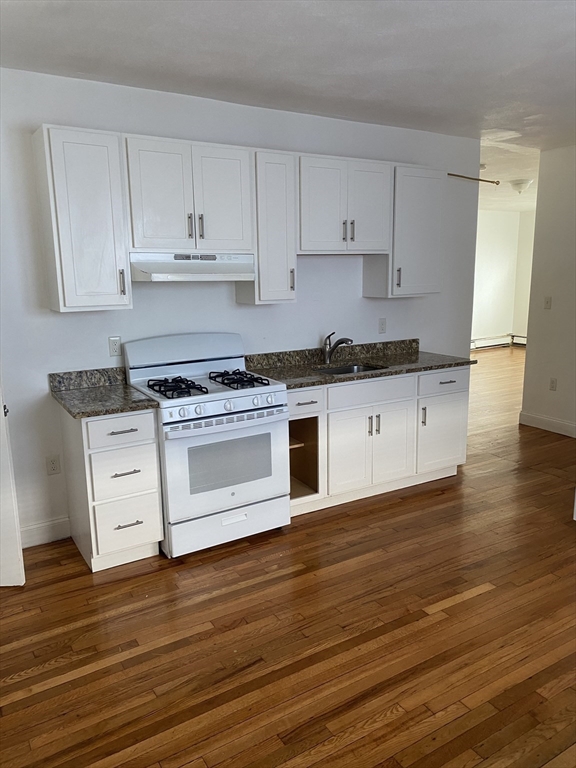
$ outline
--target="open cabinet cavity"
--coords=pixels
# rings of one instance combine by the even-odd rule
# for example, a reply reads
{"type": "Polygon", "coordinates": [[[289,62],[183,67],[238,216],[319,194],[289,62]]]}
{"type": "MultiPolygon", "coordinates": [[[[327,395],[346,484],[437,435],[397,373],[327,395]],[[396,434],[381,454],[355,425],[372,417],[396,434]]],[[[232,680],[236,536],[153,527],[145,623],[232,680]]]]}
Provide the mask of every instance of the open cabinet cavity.
{"type": "Polygon", "coordinates": [[[319,420],[317,416],[293,420],[289,422],[290,472],[290,500],[298,499],[319,493],[319,420]]]}

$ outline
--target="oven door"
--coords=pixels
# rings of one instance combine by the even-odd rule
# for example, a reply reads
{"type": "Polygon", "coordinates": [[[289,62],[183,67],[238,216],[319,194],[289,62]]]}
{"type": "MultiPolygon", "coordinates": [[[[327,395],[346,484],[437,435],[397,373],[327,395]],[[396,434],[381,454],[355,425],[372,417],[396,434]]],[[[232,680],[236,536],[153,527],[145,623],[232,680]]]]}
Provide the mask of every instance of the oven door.
{"type": "Polygon", "coordinates": [[[165,516],[168,523],[179,522],[275,498],[289,494],[288,421],[286,417],[249,424],[245,423],[230,425],[223,431],[201,434],[184,431],[172,432],[165,427],[162,454],[165,516]]]}

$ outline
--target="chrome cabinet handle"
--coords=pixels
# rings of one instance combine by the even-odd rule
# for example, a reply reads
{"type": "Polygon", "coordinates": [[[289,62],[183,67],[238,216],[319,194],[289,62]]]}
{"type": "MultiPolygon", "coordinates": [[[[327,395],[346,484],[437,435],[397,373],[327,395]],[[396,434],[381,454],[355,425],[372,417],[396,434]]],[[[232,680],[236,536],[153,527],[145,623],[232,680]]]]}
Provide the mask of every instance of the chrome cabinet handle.
{"type": "Polygon", "coordinates": [[[194,215],[190,212],[187,217],[188,223],[188,237],[190,238],[194,238],[194,215]]]}
{"type": "Polygon", "coordinates": [[[426,426],[427,424],[427,407],[422,407],[422,420],[421,422],[423,426],[426,426]]]}
{"type": "Polygon", "coordinates": [[[132,428],[128,429],[115,431],[110,431],[112,432],[108,433],[110,436],[114,436],[124,434],[133,433],[139,431],[138,428],[132,428]]]}
{"type": "Polygon", "coordinates": [[[199,239],[205,239],[204,228],[204,214],[199,214],[198,219],[198,223],[199,239]]]}
{"type": "Polygon", "coordinates": [[[318,401],[314,400],[310,400],[310,401],[301,402],[297,402],[296,405],[297,406],[306,406],[311,405],[318,404],[318,401]]]}
{"type": "Polygon", "coordinates": [[[293,268],[294,269],[290,269],[290,289],[291,291],[295,291],[295,269],[293,268]]]}
{"type": "Polygon", "coordinates": [[[381,414],[377,414],[376,417],[376,435],[378,435],[380,434],[381,422],[381,414]]]}
{"type": "Polygon", "coordinates": [[[113,529],[116,530],[121,530],[133,527],[144,524],[144,521],[140,520],[137,519],[135,522],[123,525],[118,525],[113,529]]]}
{"type": "Polygon", "coordinates": [[[397,287],[401,287],[401,280],[402,272],[402,268],[398,268],[397,271],[397,280],[396,285],[397,287]]]}
{"type": "Polygon", "coordinates": [[[373,416],[369,416],[371,417],[368,417],[368,434],[369,436],[373,436],[373,416]]]}
{"type": "Polygon", "coordinates": [[[350,224],[351,230],[350,240],[353,241],[355,241],[355,220],[351,220],[350,224]]]}
{"type": "Polygon", "coordinates": [[[126,295],[126,287],[125,272],[124,268],[119,270],[120,290],[120,294],[122,295],[126,295]]]}
{"type": "Polygon", "coordinates": [[[343,235],[342,239],[343,241],[347,241],[347,220],[344,220],[343,223],[343,235]]]}
{"type": "Polygon", "coordinates": [[[142,470],[138,469],[133,469],[133,470],[120,473],[116,473],[110,477],[114,478],[118,478],[136,474],[141,473],[142,470]]]}
{"type": "Polygon", "coordinates": [[[442,385],[451,384],[456,383],[456,380],[449,380],[447,381],[440,381],[439,384],[442,385]]]}

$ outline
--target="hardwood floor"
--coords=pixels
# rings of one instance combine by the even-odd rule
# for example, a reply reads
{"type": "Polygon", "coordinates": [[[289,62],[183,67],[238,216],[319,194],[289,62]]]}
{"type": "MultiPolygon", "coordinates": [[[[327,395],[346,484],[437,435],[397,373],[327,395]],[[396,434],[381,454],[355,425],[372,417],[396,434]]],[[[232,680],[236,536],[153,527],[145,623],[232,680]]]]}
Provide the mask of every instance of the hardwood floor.
{"type": "Polygon", "coordinates": [[[479,351],[472,375],[469,461],[457,477],[296,518],[289,528],[172,561],[159,557],[92,575],[69,539],[25,551],[27,585],[2,591],[1,765],[10,768],[215,768],[326,768],[540,768],[573,768],[576,764],[576,702],[573,508],[575,473],[575,440],[518,424],[524,354],[521,348],[479,351]]]}

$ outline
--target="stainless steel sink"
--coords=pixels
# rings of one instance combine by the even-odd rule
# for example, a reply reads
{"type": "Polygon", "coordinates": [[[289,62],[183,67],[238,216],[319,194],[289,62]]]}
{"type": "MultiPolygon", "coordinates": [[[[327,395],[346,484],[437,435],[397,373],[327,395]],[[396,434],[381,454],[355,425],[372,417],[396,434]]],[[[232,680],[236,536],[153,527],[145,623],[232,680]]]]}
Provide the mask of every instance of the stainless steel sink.
{"type": "Polygon", "coordinates": [[[318,373],[334,376],[367,372],[381,370],[387,366],[380,366],[365,364],[351,363],[351,364],[335,367],[316,369],[318,373]]]}

